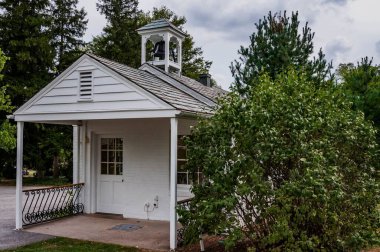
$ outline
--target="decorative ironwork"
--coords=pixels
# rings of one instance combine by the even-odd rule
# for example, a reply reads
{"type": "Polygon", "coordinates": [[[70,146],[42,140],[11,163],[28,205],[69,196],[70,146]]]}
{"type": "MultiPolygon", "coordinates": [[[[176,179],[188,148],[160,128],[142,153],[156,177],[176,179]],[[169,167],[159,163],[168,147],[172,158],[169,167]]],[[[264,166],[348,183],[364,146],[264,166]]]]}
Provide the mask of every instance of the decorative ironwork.
{"type": "Polygon", "coordinates": [[[26,197],[22,213],[23,219],[23,225],[28,225],[46,222],[52,220],[64,217],[83,213],[84,207],[82,203],[79,203],[79,196],[84,184],[83,183],[69,185],[34,189],[26,190],[22,190],[26,197]]]}
{"type": "MultiPolygon", "coordinates": [[[[178,246],[182,246],[184,242],[184,235],[186,228],[187,228],[185,223],[181,223],[181,222],[179,223],[183,226],[182,227],[177,229],[177,244],[178,246]]],[[[189,199],[182,200],[177,202],[177,208],[182,210],[186,210],[188,211],[190,210],[190,206],[192,199],[193,198],[189,198],[189,199]]]]}

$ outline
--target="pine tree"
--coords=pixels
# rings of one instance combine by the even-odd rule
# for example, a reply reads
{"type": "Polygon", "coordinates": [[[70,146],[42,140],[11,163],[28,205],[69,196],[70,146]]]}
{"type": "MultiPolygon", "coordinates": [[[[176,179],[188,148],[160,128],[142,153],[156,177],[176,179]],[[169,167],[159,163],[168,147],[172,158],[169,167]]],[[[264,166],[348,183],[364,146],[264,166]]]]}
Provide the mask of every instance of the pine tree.
{"type": "Polygon", "coordinates": [[[77,8],[78,0],[53,0],[52,7],[52,15],[53,21],[52,26],[53,42],[56,52],[56,66],[58,73],[62,72],[69,65],[79,56],[85,43],[82,38],[87,28],[86,12],[85,12],[84,8],[80,9],[77,8]]]}
{"type": "Polygon", "coordinates": [[[97,8],[100,13],[104,15],[107,21],[107,24],[100,36],[95,37],[90,48],[94,53],[128,65],[132,67],[139,67],[141,62],[140,55],[140,38],[136,31],[140,27],[139,22],[143,14],[141,10],[138,9],[138,0],[100,0],[97,4],[97,8]]]}
{"type": "Polygon", "coordinates": [[[321,48],[316,58],[310,59],[314,49],[313,42],[314,34],[309,27],[307,22],[302,29],[302,33],[299,35],[299,27],[298,12],[292,13],[291,17],[286,16],[286,12],[272,14],[270,11],[267,17],[266,16],[255,25],[257,31],[250,36],[250,45],[246,47],[241,46],[239,52],[240,58],[232,63],[231,68],[232,73],[235,79],[235,88],[244,94],[247,89],[247,85],[255,85],[257,77],[264,71],[273,79],[280,73],[290,67],[307,72],[310,79],[317,85],[321,85],[327,77],[331,76],[332,65],[327,62],[321,48]]]}
{"type": "Polygon", "coordinates": [[[4,70],[5,75],[4,82],[10,85],[9,89],[13,104],[17,106],[21,105],[43,86],[44,86],[51,77],[51,71],[53,67],[54,49],[51,43],[51,35],[50,28],[52,19],[49,15],[49,7],[50,5],[48,0],[0,0],[0,46],[3,50],[5,55],[10,58],[6,63],[4,70]]]}

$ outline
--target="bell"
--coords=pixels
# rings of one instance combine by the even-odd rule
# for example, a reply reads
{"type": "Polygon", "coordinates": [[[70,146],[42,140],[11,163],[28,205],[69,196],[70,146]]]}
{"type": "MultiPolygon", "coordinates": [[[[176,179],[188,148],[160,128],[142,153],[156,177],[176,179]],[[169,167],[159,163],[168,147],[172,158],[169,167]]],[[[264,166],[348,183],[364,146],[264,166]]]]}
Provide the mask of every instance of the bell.
{"type": "Polygon", "coordinates": [[[165,56],[165,42],[163,41],[159,41],[161,42],[157,42],[154,47],[153,52],[154,58],[158,57],[160,61],[161,60],[164,60],[165,56]]]}

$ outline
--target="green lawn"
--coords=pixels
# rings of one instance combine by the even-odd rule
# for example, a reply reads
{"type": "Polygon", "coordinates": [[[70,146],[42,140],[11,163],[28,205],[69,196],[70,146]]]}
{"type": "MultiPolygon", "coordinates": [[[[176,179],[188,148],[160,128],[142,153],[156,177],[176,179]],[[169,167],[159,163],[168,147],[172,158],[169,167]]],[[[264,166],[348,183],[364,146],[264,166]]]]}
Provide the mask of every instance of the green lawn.
{"type": "Polygon", "coordinates": [[[117,245],[107,244],[94,242],[77,240],[64,238],[54,238],[46,241],[40,242],[22,247],[16,248],[17,249],[4,250],[4,252],[9,252],[13,251],[18,252],[47,252],[51,251],[58,252],[86,252],[90,251],[99,252],[103,251],[108,252],[108,251],[117,252],[136,252],[141,251],[136,248],[126,247],[117,245]]]}
{"type": "MultiPolygon", "coordinates": [[[[24,177],[23,180],[23,186],[55,186],[66,185],[72,183],[66,178],[60,178],[56,179],[49,177],[44,178],[24,177]]],[[[1,179],[0,177],[0,185],[7,185],[14,186],[15,184],[15,180],[9,180],[1,179]]]]}

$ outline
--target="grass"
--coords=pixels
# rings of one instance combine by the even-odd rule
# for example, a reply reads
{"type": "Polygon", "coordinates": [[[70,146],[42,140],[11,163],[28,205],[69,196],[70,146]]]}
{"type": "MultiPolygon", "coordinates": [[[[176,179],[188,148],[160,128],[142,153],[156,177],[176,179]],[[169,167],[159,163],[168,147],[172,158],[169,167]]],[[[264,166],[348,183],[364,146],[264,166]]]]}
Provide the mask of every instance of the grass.
{"type": "MultiPolygon", "coordinates": [[[[24,177],[23,180],[23,186],[56,186],[70,184],[71,182],[66,178],[57,178],[57,179],[50,177],[41,178],[29,177],[24,177]]],[[[1,179],[0,177],[0,185],[5,185],[14,186],[15,184],[15,180],[9,180],[1,179]]]]}
{"type": "Polygon", "coordinates": [[[4,252],[12,252],[10,251],[19,252],[47,252],[51,251],[58,252],[87,252],[89,251],[100,252],[104,251],[105,252],[111,251],[116,252],[135,252],[142,251],[138,249],[130,247],[126,247],[118,245],[99,243],[95,242],[78,240],[58,237],[59,238],[55,238],[45,241],[36,243],[13,249],[8,250],[4,250],[4,252]]]}

